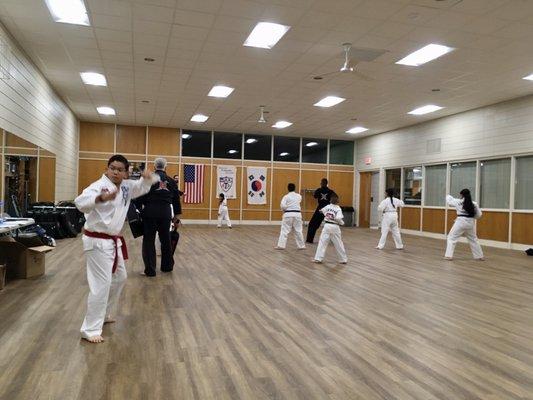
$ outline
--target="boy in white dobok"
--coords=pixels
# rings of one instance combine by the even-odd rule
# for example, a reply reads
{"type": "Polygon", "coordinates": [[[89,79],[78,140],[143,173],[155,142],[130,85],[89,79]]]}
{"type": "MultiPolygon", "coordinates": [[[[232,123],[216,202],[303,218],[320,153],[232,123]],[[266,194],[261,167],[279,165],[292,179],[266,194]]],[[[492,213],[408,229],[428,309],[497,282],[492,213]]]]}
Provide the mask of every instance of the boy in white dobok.
{"type": "Polygon", "coordinates": [[[396,248],[400,250],[404,248],[401,237],[398,221],[398,208],[404,206],[404,202],[397,198],[393,197],[394,189],[387,189],[386,192],[387,198],[382,201],[378,206],[378,212],[381,217],[381,237],[376,248],[381,250],[385,247],[386,241],[389,231],[391,231],[396,248]]]}
{"type": "Polygon", "coordinates": [[[132,180],[126,179],[129,164],[126,158],[121,155],[113,155],[108,162],[108,168],[101,178],[86,188],[75,200],[76,207],[85,214],[86,221],[84,227],[82,240],[87,262],[87,278],[89,286],[89,293],[87,303],[87,312],[81,328],[82,338],[93,343],[99,343],[103,341],[102,330],[104,323],[113,322],[112,316],[127,276],[124,260],[128,258],[126,244],[120,233],[123,227],[131,200],[148,192],[153,184],[159,181],[159,177],[148,170],[144,171],[140,180],[132,180]]]}
{"type": "Polygon", "coordinates": [[[330,198],[330,204],[322,208],[319,212],[324,215],[324,225],[320,237],[315,256],[313,262],[321,264],[324,258],[326,249],[330,241],[332,242],[337,252],[339,263],[343,264],[347,264],[347,257],[342,240],[340,226],[344,225],[342,209],[338,205],[339,198],[336,194],[332,194],[330,198]]]}
{"type": "Polygon", "coordinates": [[[224,194],[220,192],[219,197],[219,203],[218,218],[218,222],[217,226],[219,229],[222,225],[222,221],[226,221],[228,228],[232,228],[231,222],[229,217],[229,213],[227,203],[227,199],[226,199],[224,194]]]}
{"type": "Polygon", "coordinates": [[[302,228],[301,202],[302,196],[295,192],[295,184],[289,182],[288,187],[289,193],[282,198],[280,206],[283,213],[280,235],[278,241],[278,243],[275,249],[281,250],[285,249],[288,235],[294,227],[297,249],[306,249],[303,237],[302,228]]]}
{"type": "Polygon", "coordinates": [[[447,239],[447,246],[445,255],[445,259],[452,260],[456,244],[459,238],[464,235],[467,239],[469,243],[474,259],[484,261],[484,256],[476,234],[476,225],[475,220],[481,218],[482,213],[477,203],[472,201],[471,194],[469,189],[463,189],[460,193],[461,199],[456,199],[449,195],[446,196],[446,201],[448,205],[455,208],[457,212],[457,217],[452,228],[449,233],[447,239]]]}

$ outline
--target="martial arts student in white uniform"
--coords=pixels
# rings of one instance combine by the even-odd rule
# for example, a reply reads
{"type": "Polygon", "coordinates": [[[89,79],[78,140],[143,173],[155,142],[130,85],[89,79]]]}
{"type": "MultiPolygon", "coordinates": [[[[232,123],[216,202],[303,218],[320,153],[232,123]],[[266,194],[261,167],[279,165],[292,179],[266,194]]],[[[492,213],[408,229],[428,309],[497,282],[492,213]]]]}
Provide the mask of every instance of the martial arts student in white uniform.
{"type": "Polygon", "coordinates": [[[324,216],[324,225],[319,240],[315,256],[313,262],[318,263],[322,262],[324,258],[326,249],[330,241],[332,242],[337,252],[339,263],[343,264],[347,264],[347,257],[341,235],[340,225],[344,225],[342,209],[337,205],[339,198],[334,192],[330,198],[330,204],[319,210],[324,216]]]}
{"type": "Polygon", "coordinates": [[[87,277],[89,288],[89,293],[87,303],[87,312],[81,328],[81,334],[83,338],[92,343],[99,343],[103,341],[102,330],[104,323],[113,322],[112,315],[116,308],[117,302],[126,280],[127,274],[124,262],[127,257],[127,251],[125,241],[120,235],[131,200],[148,192],[153,184],[159,181],[159,177],[148,170],[144,171],[140,180],[132,180],[126,179],[128,168],[128,160],[121,155],[113,155],[108,162],[108,168],[101,178],[86,188],[75,200],[76,207],[85,214],[86,220],[82,239],[87,261],[87,277]]]}
{"type": "Polygon", "coordinates": [[[447,239],[447,246],[445,255],[445,259],[452,260],[456,243],[461,236],[465,235],[469,243],[474,259],[484,261],[484,256],[476,234],[476,225],[475,220],[480,218],[482,213],[478,205],[472,201],[471,194],[469,189],[464,189],[460,191],[461,199],[456,199],[449,195],[446,196],[446,201],[449,206],[456,208],[457,213],[457,217],[452,228],[449,233],[447,239]]]}
{"type": "Polygon", "coordinates": [[[376,248],[381,250],[385,247],[386,241],[389,231],[391,231],[396,248],[400,250],[404,248],[401,237],[398,221],[398,207],[404,207],[404,202],[393,196],[393,189],[387,189],[386,192],[387,198],[382,201],[378,206],[378,212],[381,218],[381,237],[376,248]]]}
{"type": "Polygon", "coordinates": [[[222,225],[222,221],[226,221],[228,228],[232,228],[227,205],[227,199],[226,199],[224,194],[220,192],[219,199],[218,221],[218,223],[217,227],[220,228],[222,225]]]}
{"type": "Polygon", "coordinates": [[[302,196],[295,192],[295,184],[289,182],[288,187],[289,193],[282,198],[280,206],[282,211],[284,212],[282,219],[281,230],[277,246],[274,248],[280,250],[285,249],[288,235],[294,227],[297,249],[306,249],[303,237],[302,228],[301,202],[302,196]]]}

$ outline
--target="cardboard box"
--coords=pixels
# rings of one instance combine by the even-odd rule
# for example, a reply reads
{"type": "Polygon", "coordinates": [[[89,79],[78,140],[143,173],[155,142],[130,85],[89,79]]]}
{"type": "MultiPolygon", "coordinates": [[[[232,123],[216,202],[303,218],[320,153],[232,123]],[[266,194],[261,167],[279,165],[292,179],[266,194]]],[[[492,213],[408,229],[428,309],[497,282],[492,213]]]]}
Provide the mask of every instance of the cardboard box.
{"type": "Polygon", "coordinates": [[[24,279],[37,277],[45,274],[45,254],[53,249],[53,247],[45,246],[28,247],[12,238],[9,237],[0,239],[0,263],[6,264],[7,268],[7,279],[24,279]]]}

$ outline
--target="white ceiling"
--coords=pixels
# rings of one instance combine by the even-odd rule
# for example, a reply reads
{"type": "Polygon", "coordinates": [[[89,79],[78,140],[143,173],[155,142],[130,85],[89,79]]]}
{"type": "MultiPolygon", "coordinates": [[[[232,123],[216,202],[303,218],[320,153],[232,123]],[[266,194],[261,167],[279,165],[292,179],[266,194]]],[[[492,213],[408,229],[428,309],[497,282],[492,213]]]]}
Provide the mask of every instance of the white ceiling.
{"type": "Polygon", "coordinates": [[[81,120],[108,121],[129,124],[179,127],[340,138],[353,137],[343,132],[356,125],[364,125],[373,134],[532,93],[533,83],[520,78],[533,72],[533,0],[177,0],[85,0],[92,26],[88,27],[54,23],[43,0],[1,0],[0,20],[27,52],[81,120]],[[360,62],[358,69],[376,80],[367,82],[352,75],[338,75],[316,82],[311,76],[338,69],[342,65],[341,46],[342,42],[352,42],[354,46],[389,50],[373,62],[360,62]],[[259,20],[291,25],[291,29],[272,50],[243,47],[242,43],[259,20]],[[400,66],[393,62],[430,42],[456,47],[454,52],[421,67],[400,66]],[[84,70],[105,73],[109,87],[85,86],[78,75],[84,70]],[[208,90],[217,83],[237,88],[228,99],[207,98],[208,90]],[[338,95],[348,100],[328,110],[312,106],[326,95],[338,95]],[[446,107],[441,111],[420,117],[405,114],[412,109],[429,103],[446,107]],[[117,117],[100,117],[94,109],[102,104],[117,109],[117,117]],[[188,121],[196,112],[210,115],[210,120],[200,125],[188,121]],[[291,127],[279,131],[270,127],[279,118],[294,122],[291,127]],[[257,124],[261,104],[266,104],[268,124],[257,124]],[[155,63],[147,64],[144,57],[154,57],[155,63]]]}

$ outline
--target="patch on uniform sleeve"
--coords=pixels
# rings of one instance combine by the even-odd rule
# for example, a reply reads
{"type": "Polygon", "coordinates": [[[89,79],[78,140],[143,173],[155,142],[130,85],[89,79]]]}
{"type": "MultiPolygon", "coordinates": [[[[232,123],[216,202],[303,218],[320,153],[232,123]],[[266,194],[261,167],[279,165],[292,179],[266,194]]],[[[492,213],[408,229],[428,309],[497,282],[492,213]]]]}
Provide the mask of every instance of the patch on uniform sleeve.
{"type": "Polygon", "coordinates": [[[127,203],[129,194],[129,187],[127,186],[121,186],[122,195],[124,203],[124,207],[127,203]]]}

